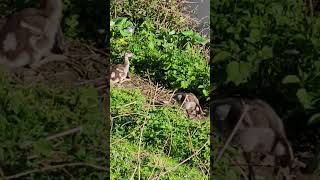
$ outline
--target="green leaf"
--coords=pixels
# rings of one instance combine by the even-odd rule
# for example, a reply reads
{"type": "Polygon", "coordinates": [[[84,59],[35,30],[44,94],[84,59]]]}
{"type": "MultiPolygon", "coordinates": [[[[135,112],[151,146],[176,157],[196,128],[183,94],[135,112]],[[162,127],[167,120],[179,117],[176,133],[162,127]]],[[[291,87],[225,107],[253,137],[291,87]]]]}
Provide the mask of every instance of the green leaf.
{"type": "Polygon", "coordinates": [[[115,22],[113,21],[111,21],[110,24],[110,28],[113,28],[115,26],[115,22]]]}
{"type": "Polygon", "coordinates": [[[183,31],[182,34],[186,36],[191,36],[195,33],[191,30],[185,30],[187,31],[183,31]]]}
{"type": "Polygon", "coordinates": [[[284,53],[294,55],[296,55],[300,53],[298,50],[294,49],[289,49],[291,50],[285,50],[284,53]]]}
{"type": "Polygon", "coordinates": [[[262,54],[263,59],[268,59],[273,57],[273,52],[272,47],[266,46],[264,46],[261,51],[261,56],[262,54]]]}
{"type": "Polygon", "coordinates": [[[188,88],[188,87],[190,83],[187,81],[181,81],[181,87],[184,88],[188,88]]]}
{"type": "Polygon", "coordinates": [[[288,75],[284,78],[283,78],[282,82],[283,84],[294,83],[299,83],[300,81],[299,77],[295,75],[288,75]]]}
{"type": "Polygon", "coordinates": [[[174,35],[176,33],[175,30],[173,30],[169,32],[169,35],[174,35]]]}
{"type": "Polygon", "coordinates": [[[154,49],[155,44],[153,42],[149,42],[148,46],[150,49],[154,49]]]}
{"type": "Polygon", "coordinates": [[[300,102],[306,110],[307,109],[311,109],[312,107],[312,97],[304,88],[300,88],[297,92],[296,95],[298,98],[300,102]]]}
{"type": "Polygon", "coordinates": [[[227,78],[227,82],[231,82],[230,81],[238,85],[242,83],[246,82],[249,77],[251,73],[252,68],[250,64],[246,62],[241,62],[231,61],[227,66],[227,73],[228,77],[227,78]]]}
{"type": "Polygon", "coordinates": [[[230,53],[226,51],[222,51],[218,52],[215,56],[214,55],[213,62],[217,62],[225,60],[231,57],[231,53],[230,53]]]}
{"type": "Polygon", "coordinates": [[[298,34],[294,35],[292,39],[297,40],[304,40],[305,38],[305,36],[301,34],[298,34]]]}
{"type": "Polygon", "coordinates": [[[206,95],[206,98],[209,94],[207,90],[203,89],[202,91],[205,97],[206,95]]]}
{"type": "Polygon", "coordinates": [[[194,37],[196,42],[203,45],[207,42],[206,39],[199,34],[197,32],[197,35],[196,33],[194,37]]]}
{"type": "Polygon", "coordinates": [[[315,61],[314,64],[315,68],[317,72],[320,72],[320,61],[315,61]]]}
{"type": "Polygon", "coordinates": [[[132,35],[128,30],[124,29],[122,30],[120,30],[120,34],[123,36],[128,36],[132,35]]]}
{"type": "Polygon", "coordinates": [[[315,113],[317,114],[313,114],[308,121],[308,123],[309,125],[314,124],[320,122],[320,113],[315,113]]]}
{"type": "Polygon", "coordinates": [[[250,38],[247,38],[248,41],[252,43],[257,43],[255,42],[260,41],[261,37],[260,30],[256,29],[252,29],[254,30],[251,30],[249,37],[250,38]]]}

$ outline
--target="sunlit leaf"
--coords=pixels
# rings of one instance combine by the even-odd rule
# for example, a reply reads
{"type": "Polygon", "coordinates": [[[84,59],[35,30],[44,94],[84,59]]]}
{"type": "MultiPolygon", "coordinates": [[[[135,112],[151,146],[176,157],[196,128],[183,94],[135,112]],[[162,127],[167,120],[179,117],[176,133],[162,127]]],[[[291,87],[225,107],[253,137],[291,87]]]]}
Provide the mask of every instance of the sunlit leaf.
{"type": "Polygon", "coordinates": [[[186,36],[191,36],[195,33],[191,30],[185,30],[187,31],[183,31],[182,34],[186,36]]]}
{"type": "Polygon", "coordinates": [[[288,75],[284,78],[283,78],[282,82],[283,84],[292,83],[299,83],[300,81],[299,77],[295,75],[288,75]]]}

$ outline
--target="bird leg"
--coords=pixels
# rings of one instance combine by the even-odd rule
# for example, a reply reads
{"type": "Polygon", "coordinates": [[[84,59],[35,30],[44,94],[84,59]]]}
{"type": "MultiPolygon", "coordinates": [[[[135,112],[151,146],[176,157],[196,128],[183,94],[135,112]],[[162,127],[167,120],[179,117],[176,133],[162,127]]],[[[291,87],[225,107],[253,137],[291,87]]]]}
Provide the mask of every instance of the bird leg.
{"type": "Polygon", "coordinates": [[[255,180],[255,173],[252,166],[251,161],[251,153],[249,152],[243,152],[243,155],[248,165],[249,174],[248,175],[249,180],[255,180]]]}
{"type": "Polygon", "coordinates": [[[130,80],[131,79],[130,74],[128,71],[127,74],[126,79],[130,80]]]}

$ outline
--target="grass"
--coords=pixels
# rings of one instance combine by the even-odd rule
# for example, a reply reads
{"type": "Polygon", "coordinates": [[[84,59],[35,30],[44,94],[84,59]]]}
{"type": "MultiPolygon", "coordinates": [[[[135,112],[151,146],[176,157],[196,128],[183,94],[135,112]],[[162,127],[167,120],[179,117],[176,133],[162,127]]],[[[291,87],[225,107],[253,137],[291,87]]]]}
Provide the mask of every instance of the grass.
{"type": "Polygon", "coordinates": [[[5,177],[9,179],[17,178],[32,179],[48,179],[52,178],[67,179],[71,177],[78,178],[89,178],[102,179],[105,175],[105,166],[106,162],[100,157],[106,157],[106,143],[101,137],[106,134],[105,123],[100,101],[97,91],[92,87],[84,87],[69,91],[58,89],[51,89],[41,84],[18,84],[10,80],[6,73],[1,73],[0,80],[1,84],[0,89],[0,139],[1,143],[0,147],[1,179],[5,177]]]}
{"type": "Polygon", "coordinates": [[[183,179],[187,178],[198,179],[208,179],[209,169],[209,121],[195,121],[188,119],[184,113],[177,108],[167,107],[163,106],[159,107],[150,105],[142,95],[139,89],[128,89],[116,87],[112,87],[111,92],[111,110],[112,120],[111,143],[111,179],[117,179],[121,178],[126,179],[134,178],[145,179],[157,179],[158,176],[162,179],[183,179]]]}

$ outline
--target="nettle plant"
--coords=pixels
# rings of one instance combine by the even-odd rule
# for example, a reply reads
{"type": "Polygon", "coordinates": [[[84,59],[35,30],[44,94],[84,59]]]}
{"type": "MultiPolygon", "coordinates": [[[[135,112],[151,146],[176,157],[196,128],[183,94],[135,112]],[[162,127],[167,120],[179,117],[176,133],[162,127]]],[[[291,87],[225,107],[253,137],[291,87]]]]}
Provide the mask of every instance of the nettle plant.
{"type": "Polygon", "coordinates": [[[207,63],[206,56],[208,40],[203,37],[198,33],[186,28],[179,32],[178,32],[164,28],[157,28],[152,21],[145,21],[141,24],[137,26],[134,33],[130,32],[130,27],[135,26],[128,18],[116,18],[111,21],[111,30],[112,36],[111,40],[112,54],[112,59],[117,59],[121,62],[119,55],[128,50],[134,53],[135,57],[131,61],[132,63],[131,70],[136,73],[142,75],[149,75],[151,79],[164,85],[168,88],[175,89],[183,89],[192,91],[204,97],[208,97],[209,85],[209,67],[207,63]]]}
{"type": "Polygon", "coordinates": [[[244,0],[237,2],[229,0],[211,2],[211,8],[214,15],[211,19],[213,43],[212,53],[213,57],[212,66],[213,74],[215,74],[214,83],[222,89],[229,86],[236,88],[244,88],[252,92],[260,92],[266,89],[271,89],[275,92],[279,92],[290,102],[288,105],[290,109],[302,109],[310,115],[309,123],[320,121],[320,93],[319,89],[320,71],[319,49],[320,45],[320,23],[318,16],[311,17],[305,14],[306,10],[301,1],[266,1],[260,0],[256,1],[244,0]]]}

